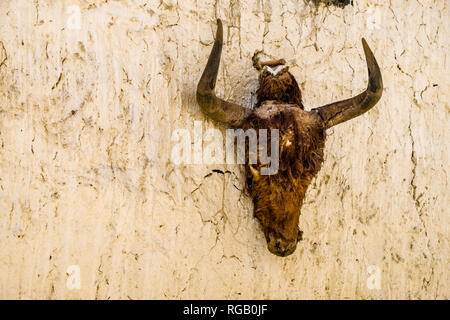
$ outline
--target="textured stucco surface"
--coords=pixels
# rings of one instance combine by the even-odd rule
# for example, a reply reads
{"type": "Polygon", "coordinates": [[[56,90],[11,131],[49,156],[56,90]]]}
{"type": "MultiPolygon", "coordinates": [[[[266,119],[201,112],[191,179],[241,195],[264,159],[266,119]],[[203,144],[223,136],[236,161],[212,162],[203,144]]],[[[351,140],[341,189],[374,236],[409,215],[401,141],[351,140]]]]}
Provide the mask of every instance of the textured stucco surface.
{"type": "Polygon", "coordinates": [[[450,145],[449,98],[449,6],[447,1],[355,1],[355,6],[325,8],[289,0],[211,1],[16,1],[0,0],[0,298],[97,298],[101,299],[178,298],[358,298],[449,298],[449,171],[450,145]],[[175,165],[170,161],[171,133],[178,128],[192,129],[194,120],[203,121],[203,129],[219,127],[202,115],[195,101],[194,90],[211,48],[217,16],[224,20],[225,43],[217,90],[223,96],[250,107],[258,78],[250,60],[256,49],[287,60],[302,89],[306,107],[314,107],[357,94],[365,88],[367,78],[360,38],[365,36],[381,66],[385,87],[382,100],[368,114],[329,130],[324,166],[310,187],[300,220],[304,238],[293,255],[283,259],[270,254],[257,221],[252,216],[252,203],[245,191],[242,168],[237,165],[175,165]],[[369,265],[381,269],[381,288],[377,290],[366,286],[369,265]],[[80,288],[73,290],[67,284],[69,266],[79,266],[81,277],[80,288]],[[71,4],[81,8],[81,29],[68,27],[71,4]]]}

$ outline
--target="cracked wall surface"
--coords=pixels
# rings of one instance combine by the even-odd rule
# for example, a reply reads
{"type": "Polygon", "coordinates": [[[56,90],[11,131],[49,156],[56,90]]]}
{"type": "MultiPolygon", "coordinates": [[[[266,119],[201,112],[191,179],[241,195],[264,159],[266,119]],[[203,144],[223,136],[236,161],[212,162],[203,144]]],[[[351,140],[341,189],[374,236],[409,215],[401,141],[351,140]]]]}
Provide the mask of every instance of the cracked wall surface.
{"type": "Polygon", "coordinates": [[[178,298],[291,299],[303,298],[410,299],[449,299],[449,121],[449,4],[444,0],[399,1],[357,1],[343,8],[318,6],[307,1],[269,0],[52,1],[1,0],[0,5],[0,298],[90,298],[107,299],[178,298]],[[252,204],[245,190],[243,168],[238,165],[174,165],[170,159],[170,136],[176,128],[192,129],[194,120],[202,120],[204,129],[219,127],[202,115],[195,99],[195,88],[211,48],[218,16],[224,21],[224,49],[217,87],[219,95],[250,107],[254,98],[258,75],[252,66],[252,56],[258,49],[275,58],[286,58],[301,88],[307,109],[355,95],[365,88],[367,77],[360,38],[365,36],[380,64],[385,87],[381,101],[369,113],[329,130],[324,165],[308,190],[300,219],[303,238],[294,254],[284,259],[270,254],[258,222],[252,217],[252,204]],[[70,287],[72,265],[79,267],[79,288],[70,287]],[[379,271],[380,288],[369,286],[374,268],[379,271]],[[77,29],[76,7],[80,9],[80,23],[77,29]]]}

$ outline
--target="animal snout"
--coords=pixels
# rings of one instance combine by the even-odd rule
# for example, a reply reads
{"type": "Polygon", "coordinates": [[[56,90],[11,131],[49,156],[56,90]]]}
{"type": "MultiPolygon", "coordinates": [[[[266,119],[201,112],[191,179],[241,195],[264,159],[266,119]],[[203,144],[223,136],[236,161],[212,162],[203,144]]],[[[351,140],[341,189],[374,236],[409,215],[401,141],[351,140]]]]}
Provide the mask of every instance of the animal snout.
{"type": "Polygon", "coordinates": [[[268,246],[268,250],[272,253],[278,256],[284,257],[289,255],[293,253],[296,249],[297,243],[297,239],[293,240],[287,240],[282,238],[271,236],[269,236],[268,246]]]}

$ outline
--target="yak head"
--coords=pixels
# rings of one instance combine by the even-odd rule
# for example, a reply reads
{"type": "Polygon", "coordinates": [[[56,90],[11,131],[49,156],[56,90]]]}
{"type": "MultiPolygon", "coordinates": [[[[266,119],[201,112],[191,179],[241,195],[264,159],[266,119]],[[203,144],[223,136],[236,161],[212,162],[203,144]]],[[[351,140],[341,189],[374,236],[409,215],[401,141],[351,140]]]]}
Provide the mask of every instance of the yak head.
{"type": "MultiPolygon", "coordinates": [[[[298,225],[301,208],[306,191],[312,179],[319,172],[323,159],[323,153],[326,135],[326,129],[360,115],[372,108],[381,97],[383,85],[380,70],[372,52],[363,38],[362,42],[368,69],[368,88],[357,96],[306,111],[303,106],[300,89],[294,77],[289,71],[284,60],[275,60],[264,62],[254,59],[254,65],[260,72],[257,94],[258,101],[253,110],[222,99],[216,96],[214,90],[219,67],[223,41],[223,29],[222,24],[219,19],[215,41],[205,69],[197,87],[197,100],[204,114],[217,121],[232,127],[247,129],[278,129],[276,151],[266,147],[270,153],[277,152],[279,159],[279,167],[276,173],[263,175],[264,165],[259,159],[254,163],[246,163],[246,184],[254,204],[254,214],[261,224],[270,253],[280,256],[288,256],[294,252],[301,235],[298,225]]],[[[268,146],[274,146],[270,142],[274,137],[265,137],[268,146]]]]}

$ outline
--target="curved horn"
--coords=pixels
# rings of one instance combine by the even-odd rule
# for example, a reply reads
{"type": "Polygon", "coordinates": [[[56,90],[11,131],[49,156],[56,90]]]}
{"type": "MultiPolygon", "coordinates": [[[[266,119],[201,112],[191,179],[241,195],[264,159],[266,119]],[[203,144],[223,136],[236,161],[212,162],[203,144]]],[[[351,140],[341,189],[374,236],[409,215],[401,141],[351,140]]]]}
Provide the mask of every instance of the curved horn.
{"type": "Polygon", "coordinates": [[[258,170],[254,168],[252,164],[249,164],[248,166],[251,174],[252,174],[254,181],[259,181],[260,179],[260,174],[258,170]]]}
{"type": "Polygon", "coordinates": [[[211,53],[204,71],[197,87],[197,101],[204,113],[214,120],[233,126],[240,127],[245,119],[250,113],[250,109],[241,106],[221,99],[216,96],[214,90],[219,67],[223,41],[223,29],[221,20],[217,19],[217,29],[216,38],[211,53]]]}
{"type": "Polygon", "coordinates": [[[323,120],[325,128],[329,128],[338,124],[349,120],[366,112],[374,106],[378,102],[382,95],[383,84],[380,70],[376,60],[372,52],[364,38],[362,38],[362,43],[364,50],[369,75],[368,86],[366,90],[360,94],[352,98],[345,100],[329,104],[318,108],[312,109],[313,112],[317,112],[323,120]]]}

